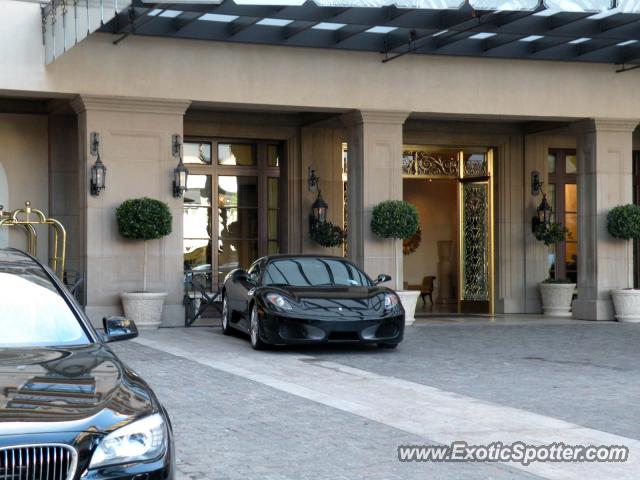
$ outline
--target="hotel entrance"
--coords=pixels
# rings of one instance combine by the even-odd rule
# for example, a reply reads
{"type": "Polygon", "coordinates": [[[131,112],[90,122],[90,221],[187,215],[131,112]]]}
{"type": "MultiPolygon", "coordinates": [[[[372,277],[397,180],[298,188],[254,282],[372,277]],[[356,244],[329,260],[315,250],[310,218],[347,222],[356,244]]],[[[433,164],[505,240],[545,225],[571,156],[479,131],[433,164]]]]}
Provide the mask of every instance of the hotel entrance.
{"type": "Polygon", "coordinates": [[[493,170],[494,150],[489,148],[466,148],[462,149],[412,145],[403,148],[403,199],[416,206],[420,215],[420,228],[412,238],[403,242],[405,289],[420,290],[421,294],[416,314],[466,313],[493,313],[494,270],[493,263],[494,238],[493,233],[493,170]]]}

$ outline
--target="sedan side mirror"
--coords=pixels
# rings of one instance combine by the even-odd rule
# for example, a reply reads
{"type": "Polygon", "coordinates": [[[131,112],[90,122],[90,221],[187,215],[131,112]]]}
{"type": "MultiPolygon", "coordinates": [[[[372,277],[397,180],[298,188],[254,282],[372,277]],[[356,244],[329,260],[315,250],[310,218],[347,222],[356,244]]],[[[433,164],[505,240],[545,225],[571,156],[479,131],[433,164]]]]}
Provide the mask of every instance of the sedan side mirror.
{"type": "Polygon", "coordinates": [[[377,285],[386,282],[391,281],[392,277],[386,274],[380,274],[374,281],[374,285],[377,285]]]}
{"type": "Polygon", "coordinates": [[[114,316],[107,318],[103,318],[104,333],[103,340],[107,343],[131,339],[138,337],[138,329],[133,321],[120,316],[114,316]]]}

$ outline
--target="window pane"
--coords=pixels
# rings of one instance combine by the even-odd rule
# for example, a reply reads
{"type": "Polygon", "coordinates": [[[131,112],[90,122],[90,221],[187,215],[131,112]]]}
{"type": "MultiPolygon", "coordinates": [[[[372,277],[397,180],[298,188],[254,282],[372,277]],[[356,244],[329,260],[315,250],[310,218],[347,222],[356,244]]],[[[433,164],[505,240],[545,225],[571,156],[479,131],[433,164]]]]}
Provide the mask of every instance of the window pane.
{"type": "Polygon", "coordinates": [[[279,210],[268,210],[268,240],[278,240],[278,216],[279,210]]]}
{"type": "Polygon", "coordinates": [[[551,205],[552,211],[550,221],[555,221],[556,209],[557,211],[556,204],[556,197],[555,184],[549,184],[547,188],[547,202],[551,205]]]}
{"type": "Polygon", "coordinates": [[[566,173],[569,174],[575,174],[577,171],[577,159],[576,155],[569,155],[568,153],[565,157],[565,163],[566,173]]]}
{"type": "Polygon", "coordinates": [[[544,4],[548,10],[557,10],[565,12],[601,12],[609,9],[613,6],[611,0],[544,0],[544,4]]]}
{"type": "Polygon", "coordinates": [[[555,173],[556,171],[556,162],[557,158],[555,154],[549,152],[548,157],[548,173],[555,173]]]}
{"type": "Polygon", "coordinates": [[[279,147],[276,145],[268,145],[267,150],[267,162],[268,166],[273,167],[280,167],[280,160],[279,147]]]}
{"type": "Polygon", "coordinates": [[[570,235],[567,238],[567,240],[576,241],[578,240],[577,217],[577,213],[566,213],[565,216],[565,226],[569,231],[570,235]]]}
{"type": "Polygon", "coordinates": [[[211,243],[209,239],[184,239],[183,244],[183,248],[184,270],[190,270],[195,269],[198,267],[202,267],[211,268],[211,249],[210,247],[211,243]]]}
{"type": "Polygon", "coordinates": [[[565,260],[566,276],[568,278],[574,282],[576,282],[577,276],[577,242],[566,242],[565,260]]]}
{"type": "Polygon", "coordinates": [[[223,240],[219,240],[218,263],[218,278],[220,283],[224,282],[224,277],[232,270],[238,268],[248,268],[251,264],[258,256],[258,242],[255,240],[223,240]]]}
{"type": "Polygon", "coordinates": [[[268,254],[271,255],[280,253],[279,244],[277,241],[269,241],[268,244],[268,254]]]}
{"type": "Polygon", "coordinates": [[[550,246],[548,251],[547,260],[549,274],[549,278],[554,279],[556,278],[556,244],[550,246]]]}
{"type": "Polygon", "coordinates": [[[270,177],[268,180],[268,208],[278,208],[278,178],[270,177]]]}
{"type": "Polygon", "coordinates": [[[577,184],[565,184],[565,212],[577,212],[577,184]]]}
{"type": "Polygon", "coordinates": [[[210,215],[211,209],[208,207],[197,207],[185,206],[183,213],[183,226],[184,238],[210,238],[211,234],[211,220],[210,215]]]}
{"type": "Polygon", "coordinates": [[[187,178],[187,189],[184,195],[184,205],[211,205],[211,177],[208,175],[189,175],[187,178]]]}
{"type": "Polygon", "coordinates": [[[186,164],[211,164],[211,143],[185,142],[183,145],[183,162],[186,164]]]}
{"type": "Polygon", "coordinates": [[[253,144],[232,144],[220,143],[218,146],[218,164],[224,165],[254,166],[256,163],[255,149],[253,144]]]}
{"type": "Polygon", "coordinates": [[[257,177],[239,176],[220,176],[218,179],[218,206],[223,207],[235,206],[244,207],[253,207],[257,206],[258,190],[258,186],[257,177]]]}
{"type": "Polygon", "coordinates": [[[220,239],[235,239],[239,238],[250,239],[258,237],[258,212],[257,208],[238,208],[232,207],[230,208],[219,208],[219,233],[220,239]]]}

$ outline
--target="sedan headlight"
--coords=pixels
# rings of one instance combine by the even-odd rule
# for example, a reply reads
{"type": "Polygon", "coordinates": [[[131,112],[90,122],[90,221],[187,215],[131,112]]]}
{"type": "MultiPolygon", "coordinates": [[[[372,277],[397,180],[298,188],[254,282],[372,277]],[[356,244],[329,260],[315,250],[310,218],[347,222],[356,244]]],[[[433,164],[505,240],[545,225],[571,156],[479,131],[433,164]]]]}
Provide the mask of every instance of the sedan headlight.
{"type": "Polygon", "coordinates": [[[113,431],[102,440],[93,454],[89,469],[116,464],[151,460],[160,456],[165,450],[167,446],[167,436],[166,427],[160,414],[155,414],[113,431]]]}
{"type": "Polygon", "coordinates": [[[397,295],[394,293],[388,292],[384,294],[384,306],[385,310],[391,310],[395,309],[398,305],[399,303],[399,299],[397,295]]]}
{"type": "Polygon", "coordinates": [[[271,304],[282,310],[293,310],[293,305],[281,295],[277,293],[269,293],[265,295],[265,299],[271,304]]]}

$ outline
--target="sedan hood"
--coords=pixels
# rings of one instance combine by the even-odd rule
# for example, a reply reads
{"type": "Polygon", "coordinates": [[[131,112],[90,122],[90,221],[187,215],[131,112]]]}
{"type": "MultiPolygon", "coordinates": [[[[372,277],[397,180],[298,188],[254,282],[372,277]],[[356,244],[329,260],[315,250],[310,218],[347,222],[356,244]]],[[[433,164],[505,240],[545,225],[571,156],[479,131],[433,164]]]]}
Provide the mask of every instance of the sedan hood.
{"type": "Polygon", "coordinates": [[[124,366],[108,347],[98,344],[80,347],[58,348],[0,349],[0,435],[6,434],[43,433],[53,431],[84,431],[106,433],[129,422],[152,413],[156,407],[155,399],[148,386],[133,372],[124,366]]]}

